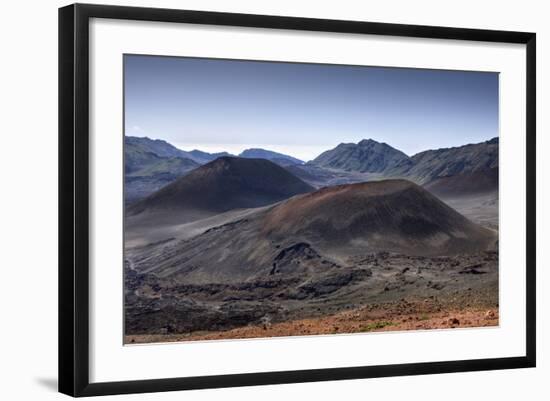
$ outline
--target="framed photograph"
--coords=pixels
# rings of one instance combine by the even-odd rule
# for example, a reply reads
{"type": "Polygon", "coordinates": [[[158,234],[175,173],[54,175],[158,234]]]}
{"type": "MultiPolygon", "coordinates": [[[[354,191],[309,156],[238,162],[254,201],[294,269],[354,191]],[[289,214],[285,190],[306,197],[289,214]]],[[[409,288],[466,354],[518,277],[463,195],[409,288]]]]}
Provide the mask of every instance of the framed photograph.
{"type": "Polygon", "coordinates": [[[74,396],[84,396],[534,367],[535,363],[535,34],[531,33],[271,16],[77,4],[59,9],[59,391],[74,396]]]}

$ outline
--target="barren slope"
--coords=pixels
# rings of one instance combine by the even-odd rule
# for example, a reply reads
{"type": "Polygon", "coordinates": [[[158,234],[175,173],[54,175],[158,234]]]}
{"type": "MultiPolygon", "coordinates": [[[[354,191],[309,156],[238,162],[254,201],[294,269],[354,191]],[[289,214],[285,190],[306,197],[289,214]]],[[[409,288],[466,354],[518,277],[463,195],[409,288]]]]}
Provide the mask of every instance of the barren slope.
{"type": "Polygon", "coordinates": [[[255,280],[277,274],[299,274],[304,277],[323,275],[337,270],[355,255],[384,251],[426,256],[473,253],[490,249],[496,240],[495,233],[473,223],[415,184],[401,179],[337,186],[298,196],[244,217],[210,229],[195,237],[183,240],[172,240],[132,250],[128,255],[137,271],[153,273],[163,277],[178,276],[188,282],[205,283],[255,280]]]}
{"type": "Polygon", "coordinates": [[[203,217],[236,209],[257,207],[271,204],[295,195],[310,191],[314,189],[276,164],[266,160],[228,157],[221,157],[196,169],[190,173],[128,208],[127,215],[131,216],[143,213],[147,214],[162,213],[176,215],[180,212],[203,217]]]}

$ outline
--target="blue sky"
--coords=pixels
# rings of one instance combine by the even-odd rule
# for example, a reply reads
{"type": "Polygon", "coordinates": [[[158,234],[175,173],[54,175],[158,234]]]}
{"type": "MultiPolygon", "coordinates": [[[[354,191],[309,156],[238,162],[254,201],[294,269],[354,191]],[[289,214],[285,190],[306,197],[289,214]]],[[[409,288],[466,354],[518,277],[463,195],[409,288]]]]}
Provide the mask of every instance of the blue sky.
{"type": "Polygon", "coordinates": [[[125,55],[125,134],[165,140],[184,150],[200,149],[211,152],[228,151],[235,154],[249,147],[260,147],[282,152],[307,161],[343,142],[356,142],[368,138],[387,143],[411,155],[423,150],[480,142],[498,136],[498,73],[430,70],[293,63],[262,62],[150,56],[125,55]]]}

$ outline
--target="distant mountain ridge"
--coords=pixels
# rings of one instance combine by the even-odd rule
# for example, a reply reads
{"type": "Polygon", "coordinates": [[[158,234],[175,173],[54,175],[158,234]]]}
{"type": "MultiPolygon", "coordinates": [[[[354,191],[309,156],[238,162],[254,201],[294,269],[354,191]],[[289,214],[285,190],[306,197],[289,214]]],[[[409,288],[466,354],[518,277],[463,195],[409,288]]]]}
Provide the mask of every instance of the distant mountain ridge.
{"type": "Polygon", "coordinates": [[[210,153],[198,150],[186,151],[177,148],[164,140],[156,139],[151,139],[147,137],[143,137],[125,136],[125,145],[140,149],[147,152],[153,153],[160,157],[176,157],[189,159],[199,164],[205,164],[219,157],[226,156],[232,156],[229,152],[210,153]]]}
{"type": "Polygon", "coordinates": [[[457,147],[445,148],[424,151],[416,154],[411,158],[413,162],[410,166],[405,166],[392,172],[409,177],[421,184],[425,184],[437,178],[476,173],[493,169],[498,168],[498,163],[499,141],[497,137],[487,141],[475,144],[469,144],[457,147]]]}
{"type": "MultiPolygon", "coordinates": [[[[487,141],[455,147],[427,150],[416,154],[411,157],[385,143],[379,143],[371,139],[363,140],[356,144],[350,143],[341,144],[334,148],[323,153],[306,165],[333,170],[369,174],[377,174],[379,178],[404,178],[433,189],[441,193],[481,191],[494,191],[498,186],[498,162],[499,138],[495,137],[487,141]]],[[[315,173],[315,169],[307,171],[302,167],[302,171],[296,171],[297,175],[307,177],[307,173],[315,173]]],[[[352,176],[349,182],[353,182],[352,176]]]]}
{"type": "Polygon", "coordinates": [[[191,158],[188,152],[183,151],[163,140],[153,139],[146,137],[141,137],[125,136],[125,146],[130,147],[134,149],[146,152],[152,153],[160,157],[174,157],[191,158]]]}
{"type": "MultiPolygon", "coordinates": [[[[151,139],[147,137],[141,137],[125,136],[125,145],[135,148],[138,148],[145,152],[149,152],[161,157],[175,157],[186,158],[194,161],[199,164],[205,164],[218,158],[228,156],[235,157],[235,155],[225,151],[221,152],[211,153],[196,149],[189,151],[185,151],[177,148],[164,140],[155,139],[151,139]]],[[[299,164],[303,164],[304,161],[285,154],[261,148],[249,148],[241,152],[237,157],[250,158],[259,158],[273,161],[284,165],[299,164]]]]}
{"type": "Polygon", "coordinates": [[[300,165],[305,163],[301,160],[288,155],[264,149],[258,148],[251,148],[245,150],[239,154],[239,157],[248,158],[260,158],[270,160],[276,163],[284,166],[287,165],[300,165]]]}
{"type": "Polygon", "coordinates": [[[324,152],[307,164],[309,164],[320,167],[338,169],[348,171],[352,171],[374,173],[379,173],[399,167],[409,166],[412,162],[410,158],[404,153],[396,149],[385,143],[380,143],[371,139],[365,139],[356,144],[352,143],[341,143],[335,148],[324,152]]]}
{"type": "Polygon", "coordinates": [[[201,164],[204,164],[214,160],[220,157],[229,156],[233,156],[233,155],[227,152],[210,153],[198,150],[195,150],[197,149],[187,152],[194,160],[201,164]]]}
{"type": "MultiPolygon", "coordinates": [[[[293,175],[317,188],[333,185],[391,178],[397,179],[403,178],[424,186],[435,194],[446,196],[496,191],[498,187],[498,159],[499,139],[496,137],[487,141],[455,147],[427,150],[416,154],[410,157],[403,152],[385,143],[380,143],[371,139],[365,139],[355,143],[342,143],[332,149],[325,151],[313,160],[306,163],[294,157],[265,149],[255,148],[246,149],[237,157],[268,160],[285,168],[293,175]]],[[[126,136],[125,141],[125,161],[126,201],[135,201],[150,194],[200,166],[222,157],[232,156],[228,152],[210,153],[198,150],[183,151],[162,140],[126,136]]]]}
{"type": "Polygon", "coordinates": [[[124,155],[125,187],[125,202],[131,202],[139,199],[159,189],[168,184],[177,178],[198,167],[200,164],[189,158],[185,157],[185,153],[180,151],[171,145],[163,141],[154,140],[130,137],[125,137],[124,155]]]}
{"type": "MultiPolygon", "coordinates": [[[[137,201],[151,194],[198,167],[222,157],[236,157],[228,152],[209,153],[198,149],[187,151],[179,149],[164,140],[142,137],[124,136],[125,144],[124,148],[125,158],[125,203],[131,203],[137,201]]],[[[302,165],[303,161],[288,155],[264,149],[252,148],[242,152],[239,157],[248,158],[259,158],[269,160],[283,167],[295,165],[302,165]]]]}

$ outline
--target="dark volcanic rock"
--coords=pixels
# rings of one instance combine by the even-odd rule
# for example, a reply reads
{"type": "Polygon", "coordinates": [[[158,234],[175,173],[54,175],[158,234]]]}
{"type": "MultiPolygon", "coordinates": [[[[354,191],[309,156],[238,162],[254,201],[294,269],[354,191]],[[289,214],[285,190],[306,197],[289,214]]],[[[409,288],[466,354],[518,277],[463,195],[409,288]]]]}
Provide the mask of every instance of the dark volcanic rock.
{"type": "MultiPolygon", "coordinates": [[[[492,304],[498,301],[498,261],[496,254],[488,252],[469,255],[461,255],[454,258],[444,257],[411,257],[404,255],[382,253],[363,255],[357,258],[357,263],[367,263],[372,267],[344,266],[323,272],[311,271],[281,276],[259,277],[232,284],[213,283],[197,285],[180,283],[178,278],[162,278],[154,274],[141,274],[129,268],[130,264],[126,264],[125,328],[127,334],[159,334],[190,333],[200,331],[222,331],[249,325],[263,325],[303,318],[328,315],[362,305],[367,306],[367,313],[373,317],[379,316],[378,307],[388,302],[398,302],[388,316],[397,311],[407,312],[415,300],[422,301],[423,312],[427,312],[436,301],[446,300],[452,303],[453,308],[482,302],[485,306],[488,298],[492,304]],[[460,274],[464,266],[479,266],[484,270],[484,275],[460,274]],[[415,273],[421,266],[423,271],[420,277],[415,273]],[[408,271],[403,271],[403,265],[410,266],[408,271]]],[[[295,248],[305,248],[301,245],[295,248]]]]}

